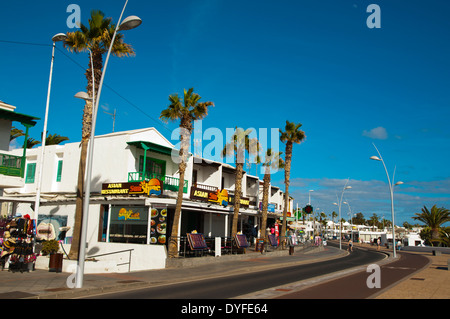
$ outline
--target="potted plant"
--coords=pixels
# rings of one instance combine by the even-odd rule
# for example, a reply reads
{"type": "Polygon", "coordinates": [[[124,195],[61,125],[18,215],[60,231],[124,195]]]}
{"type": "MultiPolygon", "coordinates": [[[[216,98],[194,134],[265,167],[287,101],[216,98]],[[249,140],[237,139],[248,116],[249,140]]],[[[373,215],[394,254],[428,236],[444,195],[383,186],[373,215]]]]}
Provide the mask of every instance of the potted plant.
{"type": "Polygon", "coordinates": [[[42,248],[41,253],[45,256],[49,255],[50,256],[49,263],[49,271],[52,272],[61,272],[62,268],[63,254],[59,252],[59,242],[56,240],[47,240],[42,243],[42,248]]]}

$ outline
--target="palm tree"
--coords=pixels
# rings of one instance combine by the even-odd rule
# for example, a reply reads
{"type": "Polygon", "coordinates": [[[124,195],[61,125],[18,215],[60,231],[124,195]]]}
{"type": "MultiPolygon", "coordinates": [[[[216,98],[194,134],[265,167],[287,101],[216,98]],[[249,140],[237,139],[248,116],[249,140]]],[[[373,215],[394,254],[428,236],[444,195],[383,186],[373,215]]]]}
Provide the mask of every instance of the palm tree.
{"type": "Polygon", "coordinates": [[[41,142],[33,139],[34,138],[29,138],[27,139],[26,148],[29,149],[30,149],[39,144],[41,144],[41,142]]]}
{"type": "Polygon", "coordinates": [[[285,131],[280,130],[281,134],[280,139],[283,143],[286,143],[285,156],[285,203],[283,213],[283,220],[282,225],[280,242],[284,244],[284,240],[286,232],[286,226],[287,212],[289,204],[289,193],[290,175],[292,156],[293,143],[300,144],[304,140],[306,136],[304,131],[300,130],[301,125],[303,124],[286,121],[285,131]]]}
{"type": "MultiPolygon", "coordinates": [[[[100,83],[102,73],[103,61],[103,56],[108,50],[116,27],[111,18],[105,18],[105,14],[98,10],[93,10],[87,26],[80,24],[80,30],[73,32],[68,32],[67,37],[64,42],[64,46],[71,52],[77,53],[90,51],[90,59],[93,63],[95,83],[100,83]]],[[[92,123],[93,101],[86,100],[83,113],[81,149],[79,165],[76,200],[75,221],[73,231],[72,245],[69,254],[69,259],[78,259],[78,254],[82,220],[84,181],[88,143],[91,133],[92,123]]],[[[123,38],[123,34],[117,33],[112,49],[112,54],[119,57],[134,55],[134,51],[131,45],[124,43],[123,38]]],[[[89,96],[93,96],[93,88],[91,63],[89,63],[88,68],[85,74],[87,81],[87,92],[89,96]]],[[[95,85],[95,96],[97,96],[98,85],[95,85]]]]}
{"type": "Polygon", "coordinates": [[[440,232],[440,237],[439,242],[443,244],[448,247],[450,247],[450,227],[444,227],[440,229],[439,234],[440,232]]]}
{"type": "Polygon", "coordinates": [[[280,168],[284,168],[284,162],[281,156],[282,152],[272,152],[272,148],[268,148],[266,152],[264,163],[262,164],[265,169],[265,173],[263,179],[263,189],[262,212],[262,219],[260,231],[261,231],[261,238],[266,238],[267,216],[268,208],[269,190],[271,178],[271,169],[276,170],[280,168]]]}
{"type": "Polygon", "coordinates": [[[58,145],[63,142],[69,140],[69,138],[67,137],[56,134],[49,134],[46,138],[46,145],[58,145]]]}
{"type": "Polygon", "coordinates": [[[379,217],[374,213],[367,222],[368,222],[369,225],[373,227],[378,227],[379,225],[379,217]]]}
{"type": "Polygon", "coordinates": [[[235,179],[234,209],[231,233],[233,239],[237,233],[238,217],[239,219],[240,202],[242,190],[243,166],[245,162],[245,154],[246,150],[249,155],[257,155],[259,151],[259,144],[256,138],[250,138],[249,135],[252,131],[251,129],[244,130],[241,128],[236,128],[234,133],[231,138],[230,142],[227,143],[221,153],[222,157],[233,156],[235,157],[236,172],[235,179]]]}
{"type": "Polygon", "coordinates": [[[337,216],[338,218],[338,212],[337,214],[334,210],[331,215],[333,223],[334,223],[334,220],[337,216]]]}
{"type": "Polygon", "coordinates": [[[16,127],[12,127],[10,135],[10,142],[17,138],[25,135],[25,132],[24,134],[23,130],[15,128],[16,127]]]}
{"type": "Polygon", "coordinates": [[[197,94],[192,92],[195,90],[191,87],[188,91],[184,90],[184,97],[182,101],[177,93],[169,96],[170,104],[167,109],[163,110],[160,115],[160,119],[166,122],[180,120],[180,143],[181,145],[179,153],[180,162],[179,163],[179,186],[177,198],[177,202],[174,217],[171,235],[168,245],[168,255],[170,258],[177,257],[178,253],[177,242],[179,224],[180,220],[182,203],[183,197],[184,179],[188,154],[190,145],[191,134],[193,130],[193,122],[205,118],[208,113],[208,107],[214,106],[214,102],[200,102],[201,97],[197,94]]]}
{"type": "Polygon", "coordinates": [[[435,205],[429,210],[425,205],[422,209],[422,213],[416,213],[413,219],[418,220],[426,224],[431,230],[431,242],[432,246],[440,240],[439,231],[442,224],[450,221],[450,210],[443,208],[439,208],[435,205]]]}

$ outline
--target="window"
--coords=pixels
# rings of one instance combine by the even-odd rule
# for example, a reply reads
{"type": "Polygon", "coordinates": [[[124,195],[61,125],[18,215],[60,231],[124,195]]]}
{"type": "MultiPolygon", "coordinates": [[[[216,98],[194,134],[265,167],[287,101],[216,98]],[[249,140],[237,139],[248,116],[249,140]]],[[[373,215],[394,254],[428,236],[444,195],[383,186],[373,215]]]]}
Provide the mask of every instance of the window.
{"type": "Polygon", "coordinates": [[[147,244],[148,217],[148,207],[144,206],[111,206],[111,212],[109,230],[109,242],[128,243],[132,243],[147,244]]]}
{"type": "Polygon", "coordinates": [[[62,171],[63,161],[61,160],[59,160],[58,163],[57,173],[56,182],[61,182],[62,171]]]}
{"type": "MultiPolygon", "coordinates": [[[[166,163],[165,161],[152,158],[147,158],[146,161],[145,169],[145,173],[150,174],[158,175],[161,179],[165,176],[166,170],[166,163]]],[[[141,156],[139,162],[139,172],[143,172],[144,168],[143,161],[144,163],[144,158],[145,157],[141,156]]]]}
{"type": "Polygon", "coordinates": [[[30,183],[34,183],[35,181],[35,175],[36,167],[36,163],[28,163],[27,165],[26,178],[25,183],[29,184],[30,183]]]}

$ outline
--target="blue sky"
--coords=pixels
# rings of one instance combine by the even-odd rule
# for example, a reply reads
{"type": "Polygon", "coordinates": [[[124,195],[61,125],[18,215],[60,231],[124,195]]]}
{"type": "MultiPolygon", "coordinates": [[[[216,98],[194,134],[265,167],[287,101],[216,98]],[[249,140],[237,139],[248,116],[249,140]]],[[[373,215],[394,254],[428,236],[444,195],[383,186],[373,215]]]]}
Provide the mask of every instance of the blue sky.
{"type": "MultiPolygon", "coordinates": [[[[178,123],[163,124],[158,118],[160,113],[168,104],[167,95],[192,87],[206,100],[216,104],[202,124],[203,130],[214,127],[223,131],[236,126],[259,129],[283,127],[286,120],[302,123],[307,137],[305,142],[294,147],[290,192],[301,206],[307,203],[310,188],[312,204],[329,214],[338,207],[331,205],[349,177],[352,188],[344,194],[354,212],[362,212],[367,219],[374,213],[390,220],[390,202],[386,176],[382,164],[368,158],[377,155],[372,143],[381,151],[391,176],[396,165],[396,179],[405,182],[395,193],[396,223],[414,222],[410,217],[419,212],[424,205],[450,208],[450,130],[448,123],[450,112],[450,21],[447,16],[450,9],[449,1],[313,0],[280,1],[266,0],[183,0],[155,1],[130,0],[124,16],[137,15],[144,21],[139,28],[125,32],[125,40],[134,47],[137,56],[123,59],[112,57],[107,70],[96,134],[106,134],[112,131],[112,117],[102,111],[117,112],[115,131],[121,131],[154,126],[169,139],[178,123]],[[370,29],[365,22],[370,14],[366,10],[370,3],[378,4],[381,10],[381,28],[370,29]]],[[[78,4],[81,9],[81,22],[86,23],[91,9],[100,9],[117,21],[125,1],[66,1],[46,0],[37,2],[27,1],[1,1],[0,6],[0,68],[2,72],[0,100],[16,106],[19,112],[44,118],[51,50],[51,38],[55,33],[72,31],[65,22],[71,13],[66,12],[68,4],[78,4]]],[[[86,87],[85,70],[88,64],[88,55],[70,53],[58,42],[54,68],[48,131],[69,137],[71,142],[80,141],[83,103],[72,96],[86,87]]],[[[39,141],[43,124],[42,120],[30,134],[39,141]]],[[[272,176],[275,184],[283,186],[283,173],[272,176]]],[[[343,217],[347,218],[347,207],[342,207],[343,217]]]]}

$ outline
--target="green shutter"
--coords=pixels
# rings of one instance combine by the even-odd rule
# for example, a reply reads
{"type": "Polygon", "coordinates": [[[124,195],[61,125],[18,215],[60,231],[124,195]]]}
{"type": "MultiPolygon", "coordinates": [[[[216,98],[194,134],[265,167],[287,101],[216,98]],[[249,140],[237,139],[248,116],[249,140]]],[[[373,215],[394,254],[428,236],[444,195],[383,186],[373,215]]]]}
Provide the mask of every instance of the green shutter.
{"type": "Polygon", "coordinates": [[[28,165],[27,163],[27,167],[26,178],[25,183],[34,183],[35,179],[36,163],[29,163],[28,165]]]}
{"type": "Polygon", "coordinates": [[[63,161],[61,160],[59,160],[58,163],[57,175],[56,182],[61,182],[62,171],[63,161]]]}

